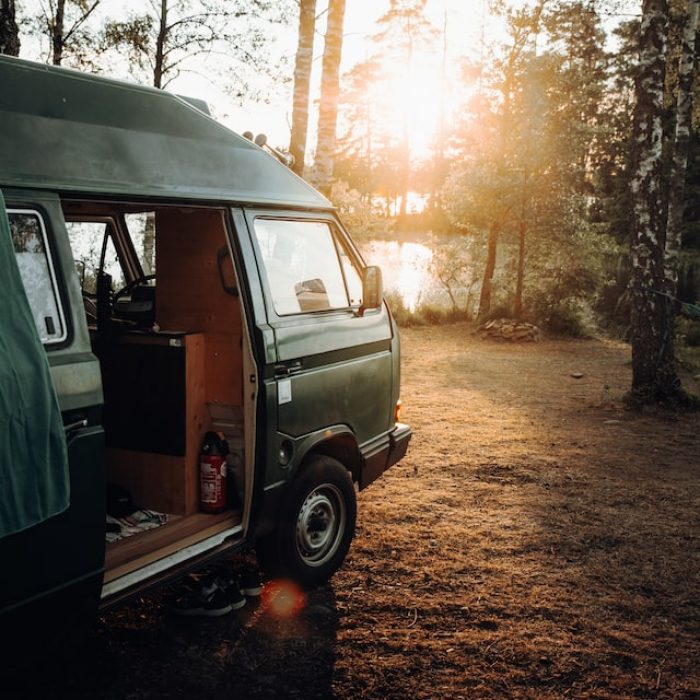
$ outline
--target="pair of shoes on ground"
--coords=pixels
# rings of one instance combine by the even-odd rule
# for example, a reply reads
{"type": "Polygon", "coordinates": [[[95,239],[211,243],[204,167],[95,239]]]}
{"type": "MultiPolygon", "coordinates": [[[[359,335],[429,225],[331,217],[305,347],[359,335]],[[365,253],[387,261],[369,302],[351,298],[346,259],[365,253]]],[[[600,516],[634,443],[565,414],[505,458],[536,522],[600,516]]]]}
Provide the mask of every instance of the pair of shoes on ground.
{"type": "Polygon", "coordinates": [[[258,597],[262,591],[262,585],[257,575],[247,573],[237,578],[232,578],[223,576],[207,577],[185,593],[172,607],[174,613],[183,616],[195,616],[218,617],[245,606],[247,597],[258,597]]]}

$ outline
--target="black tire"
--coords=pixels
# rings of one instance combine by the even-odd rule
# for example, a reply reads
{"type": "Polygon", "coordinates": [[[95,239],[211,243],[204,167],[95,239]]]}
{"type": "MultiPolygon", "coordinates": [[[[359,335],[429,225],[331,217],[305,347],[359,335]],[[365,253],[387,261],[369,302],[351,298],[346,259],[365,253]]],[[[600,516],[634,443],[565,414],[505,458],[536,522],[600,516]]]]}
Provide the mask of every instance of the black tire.
{"type": "Polygon", "coordinates": [[[256,551],[261,567],[273,576],[289,578],[306,588],[315,587],[327,581],[341,566],[347,553],[354,535],[356,518],[356,498],[352,480],[346,468],[335,459],[319,454],[307,460],[287,490],[281,508],[280,517],[274,531],[256,544],[256,551]]]}

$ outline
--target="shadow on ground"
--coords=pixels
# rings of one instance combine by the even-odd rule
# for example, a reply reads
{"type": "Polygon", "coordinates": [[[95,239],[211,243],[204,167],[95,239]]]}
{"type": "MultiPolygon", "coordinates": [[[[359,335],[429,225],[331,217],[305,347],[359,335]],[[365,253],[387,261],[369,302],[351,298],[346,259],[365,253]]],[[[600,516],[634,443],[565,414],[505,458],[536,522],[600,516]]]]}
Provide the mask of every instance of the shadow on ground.
{"type": "Polygon", "coordinates": [[[5,679],[1,698],[41,698],[149,699],[220,698],[311,699],[332,697],[331,686],[336,655],[336,638],[338,618],[333,587],[327,586],[310,593],[300,611],[289,616],[278,614],[265,601],[251,602],[244,608],[219,618],[181,618],[168,613],[161,596],[143,599],[129,607],[104,617],[93,635],[82,643],[65,645],[48,659],[41,659],[41,638],[37,639],[37,662],[13,674],[12,680],[5,679]]]}

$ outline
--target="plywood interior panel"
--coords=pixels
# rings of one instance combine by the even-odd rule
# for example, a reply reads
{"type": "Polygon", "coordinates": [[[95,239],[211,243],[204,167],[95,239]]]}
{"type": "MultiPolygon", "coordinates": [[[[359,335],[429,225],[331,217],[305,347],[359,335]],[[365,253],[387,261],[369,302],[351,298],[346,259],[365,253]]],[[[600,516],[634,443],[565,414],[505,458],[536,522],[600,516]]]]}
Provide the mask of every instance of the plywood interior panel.
{"type": "MultiPolygon", "coordinates": [[[[242,386],[241,317],[239,299],[228,294],[222,288],[217,261],[217,254],[226,244],[225,224],[222,211],[198,209],[163,209],[156,212],[157,323],[162,329],[179,330],[202,333],[205,338],[205,397],[207,402],[242,406],[242,386]]],[[[231,266],[228,257],[223,264],[231,266]]]]}

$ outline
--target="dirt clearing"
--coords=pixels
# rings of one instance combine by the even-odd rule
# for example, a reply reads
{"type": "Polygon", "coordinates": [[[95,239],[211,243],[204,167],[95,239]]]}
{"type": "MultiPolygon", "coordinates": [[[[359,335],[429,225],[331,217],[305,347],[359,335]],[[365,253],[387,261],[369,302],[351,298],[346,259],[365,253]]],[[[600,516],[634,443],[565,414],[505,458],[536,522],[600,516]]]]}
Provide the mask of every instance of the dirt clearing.
{"type": "MultiPolygon", "coordinates": [[[[545,341],[535,345],[513,345],[475,339],[467,326],[403,330],[403,417],[416,431],[407,457],[359,497],[358,532],[346,564],[329,585],[309,595],[303,612],[285,620],[260,603],[215,620],[178,621],[167,614],[159,595],[106,617],[83,662],[71,656],[58,679],[43,682],[44,697],[137,698],[608,698],[700,698],[700,415],[636,415],[623,411],[620,400],[630,382],[629,349],[620,343],[593,341],[545,341]]],[[[686,387],[697,392],[699,383],[689,376],[686,387]]]]}

